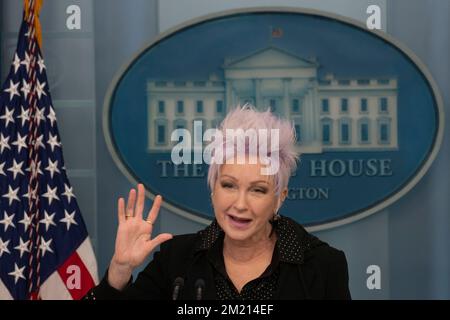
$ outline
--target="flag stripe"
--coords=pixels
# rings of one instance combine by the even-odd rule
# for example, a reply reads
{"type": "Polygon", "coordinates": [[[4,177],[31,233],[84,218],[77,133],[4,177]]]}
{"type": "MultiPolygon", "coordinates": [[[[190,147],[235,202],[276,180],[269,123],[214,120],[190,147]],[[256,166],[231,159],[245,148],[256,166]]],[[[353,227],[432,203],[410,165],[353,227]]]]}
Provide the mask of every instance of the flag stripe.
{"type": "Polygon", "coordinates": [[[73,299],[78,300],[82,298],[89,290],[90,288],[94,286],[94,281],[91,275],[81,259],[77,252],[74,252],[64,263],[58,270],[59,275],[65,284],[73,299]]]}
{"type": "Polygon", "coordinates": [[[91,241],[89,237],[87,237],[80,246],[77,250],[77,252],[86,267],[90,274],[96,286],[99,282],[97,266],[95,255],[92,246],[91,241]]]}
{"type": "Polygon", "coordinates": [[[7,288],[3,283],[1,279],[0,280],[0,300],[13,300],[13,298],[7,288]]]}
{"type": "Polygon", "coordinates": [[[46,300],[72,300],[72,296],[69,291],[66,287],[65,282],[61,278],[58,272],[56,271],[49,276],[41,285],[39,295],[41,299],[46,300]]]}

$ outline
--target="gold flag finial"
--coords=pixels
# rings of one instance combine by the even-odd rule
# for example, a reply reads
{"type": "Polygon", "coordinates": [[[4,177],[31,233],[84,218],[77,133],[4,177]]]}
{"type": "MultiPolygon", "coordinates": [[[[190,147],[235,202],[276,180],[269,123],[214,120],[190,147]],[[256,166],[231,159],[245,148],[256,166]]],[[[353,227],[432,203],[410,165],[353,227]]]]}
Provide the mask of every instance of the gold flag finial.
{"type": "Polygon", "coordinates": [[[34,15],[33,23],[34,25],[35,30],[35,34],[38,44],[42,51],[42,34],[41,27],[39,19],[39,15],[41,8],[43,4],[43,0],[24,0],[25,14],[24,20],[28,20],[31,18],[30,15],[34,15]]]}

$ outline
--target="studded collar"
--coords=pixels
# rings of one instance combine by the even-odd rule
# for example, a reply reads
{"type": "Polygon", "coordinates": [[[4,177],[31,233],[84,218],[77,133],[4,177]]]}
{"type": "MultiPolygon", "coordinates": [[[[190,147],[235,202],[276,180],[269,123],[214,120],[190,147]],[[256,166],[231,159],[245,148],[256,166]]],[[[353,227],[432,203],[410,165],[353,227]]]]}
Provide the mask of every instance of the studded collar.
{"type": "MultiPolygon", "coordinates": [[[[310,249],[315,237],[308,234],[305,229],[291,219],[283,216],[278,220],[272,223],[274,229],[278,236],[276,248],[278,250],[280,262],[299,264],[303,263],[305,252],[310,249]]],[[[208,227],[198,232],[199,239],[194,252],[209,250],[213,247],[214,243],[220,239],[224,232],[215,219],[208,227]]]]}

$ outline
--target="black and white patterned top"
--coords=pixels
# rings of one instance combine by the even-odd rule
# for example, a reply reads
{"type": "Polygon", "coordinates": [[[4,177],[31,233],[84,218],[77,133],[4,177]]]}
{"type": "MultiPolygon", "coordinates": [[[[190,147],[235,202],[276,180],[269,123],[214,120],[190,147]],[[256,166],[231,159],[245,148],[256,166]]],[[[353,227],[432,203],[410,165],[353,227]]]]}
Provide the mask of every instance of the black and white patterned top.
{"type": "Polygon", "coordinates": [[[257,278],[245,284],[240,293],[236,288],[228,276],[226,270],[223,255],[223,245],[224,233],[215,219],[205,230],[200,231],[200,243],[196,250],[207,250],[207,256],[209,261],[213,267],[215,284],[218,299],[223,300],[272,300],[278,287],[278,282],[280,270],[280,264],[285,263],[292,263],[297,264],[302,262],[303,258],[302,253],[308,248],[301,248],[301,243],[293,227],[286,218],[281,217],[279,220],[271,222],[274,230],[277,235],[277,240],[272,257],[271,262],[264,272],[257,278]]]}

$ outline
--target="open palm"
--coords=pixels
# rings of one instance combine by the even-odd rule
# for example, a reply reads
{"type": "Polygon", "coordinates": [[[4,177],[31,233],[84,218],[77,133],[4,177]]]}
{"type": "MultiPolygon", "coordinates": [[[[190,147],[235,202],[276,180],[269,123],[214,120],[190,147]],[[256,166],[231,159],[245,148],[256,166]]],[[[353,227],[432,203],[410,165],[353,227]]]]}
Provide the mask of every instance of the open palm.
{"type": "Polygon", "coordinates": [[[172,234],[164,233],[152,239],[153,224],[157,218],[162,201],[162,197],[158,195],[155,199],[152,207],[146,219],[143,219],[144,202],[145,198],[143,184],[138,185],[137,198],[135,189],[130,190],[126,208],[123,197],[118,200],[118,216],[119,224],[116,237],[114,260],[120,266],[133,270],[144,262],[145,260],[155,248],[162,243],[172,238],[172,234]]]}

